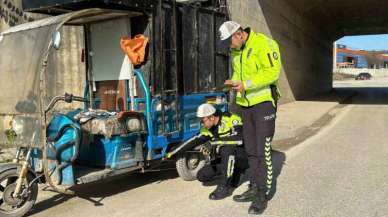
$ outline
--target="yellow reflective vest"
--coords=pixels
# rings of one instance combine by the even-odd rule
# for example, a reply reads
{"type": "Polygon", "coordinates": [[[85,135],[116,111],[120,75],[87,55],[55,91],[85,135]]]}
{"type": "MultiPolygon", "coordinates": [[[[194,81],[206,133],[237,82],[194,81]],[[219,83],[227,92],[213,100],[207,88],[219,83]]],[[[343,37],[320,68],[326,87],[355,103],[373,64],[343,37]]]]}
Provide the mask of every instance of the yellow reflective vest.
{"type": "Polygon", "coordinates": [[[245,30],[249,35],[245,44],[241,50],[232,49],[231,53],[232,59],[233,74],[231,80],[244,82],[243,83],[245,90],[243,93],[238,92],[236,96],[236,103],[241,106],[248,107],[267,101],[271,101],[276,107],[271,91],[270,85],[277,85],[277,80],[278,82],[281,66],[281,59],[279,47],[277,42],[263,34],[254,32],[248,28],[245,30]]]}
{"type": "Polygon", "coordinates": [[[228,145],[243,145],[242,136],[242,122],[241,118],[237,115],[232,113],[225,112],[221,114],[219,123],[210,130],[204,127],[201,128],[200,133],[203,138],[208,138],[206,139],[211,141],[209,142],[214,145],[221,145],[219,146],[228,145]]]}

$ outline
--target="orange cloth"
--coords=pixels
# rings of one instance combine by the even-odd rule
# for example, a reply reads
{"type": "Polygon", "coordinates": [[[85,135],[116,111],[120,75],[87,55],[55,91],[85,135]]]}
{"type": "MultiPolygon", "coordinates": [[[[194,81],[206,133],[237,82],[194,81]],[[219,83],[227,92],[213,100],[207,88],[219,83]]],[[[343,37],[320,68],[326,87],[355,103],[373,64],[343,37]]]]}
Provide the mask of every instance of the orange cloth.
{"type": "Polygon", "coordinates": [[[125,37],[121,38],[120,43],[122,49],[127,55],[133,65],[138,65],[144,62],[146,48],[149,39],[143,35],[139,34],[140,35],[136,35],[132,40],[130,37],[125,37]]]}

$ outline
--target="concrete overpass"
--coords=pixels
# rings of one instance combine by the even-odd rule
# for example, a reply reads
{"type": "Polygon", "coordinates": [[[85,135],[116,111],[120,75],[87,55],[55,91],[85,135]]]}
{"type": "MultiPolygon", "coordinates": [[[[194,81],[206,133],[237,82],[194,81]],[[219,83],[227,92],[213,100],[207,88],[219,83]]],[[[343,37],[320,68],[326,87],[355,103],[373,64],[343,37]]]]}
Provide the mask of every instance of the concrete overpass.
{"type": "MultiPolygon", "coordinates": [[[[232,19],[238,21],[244,26],[250,26],[256,31],[264,32],[279,41],[281,48],[283,64],[283,69],[280,83],[283,95],[283,102],[291,101],[306,98],[318,93],[330,90],[332,86],[332,56],[333,42],[343,36],[348,35],[371,34],[388,33],[388,16],[385,11],[388,6],[388,2],[379,0],[341,0],[266,0],[228,0],[228,5],[232,19]]],[[[32,20],[35,16],[21,11],[21,0],[2,0],[0,4],[0,30],[5,30],[8,26],[32,20]]]]}
{"type": "Polygon", "coordinates": [[[331,0],[317,0],[313,2],[306,0],[292,0],[287,1],[292,5],[301,13],[314,24],[318,26],[324,24],[323,29],[329,34],[330,38],[337,39],[345,35],[379,34],[388,32],[387,20],[388,21],[387,11],[388,2],[382,1],[371,1],[355,0],[349,1],[345,0],[341,1],[331,0]]]}

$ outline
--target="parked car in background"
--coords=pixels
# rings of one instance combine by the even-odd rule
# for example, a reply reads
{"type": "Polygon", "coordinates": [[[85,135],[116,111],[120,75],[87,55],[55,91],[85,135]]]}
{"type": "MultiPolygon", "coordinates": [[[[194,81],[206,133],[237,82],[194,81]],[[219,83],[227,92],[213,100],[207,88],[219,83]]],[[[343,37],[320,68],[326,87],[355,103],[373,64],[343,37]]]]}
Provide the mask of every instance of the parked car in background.
{"type": "Polygon", "coordinates": [[[359,73],[355,78],[355,80],[369,80],[373,77],[372,76],[371,74],[366,72],[361,72],[363,73],[359,73]]]}

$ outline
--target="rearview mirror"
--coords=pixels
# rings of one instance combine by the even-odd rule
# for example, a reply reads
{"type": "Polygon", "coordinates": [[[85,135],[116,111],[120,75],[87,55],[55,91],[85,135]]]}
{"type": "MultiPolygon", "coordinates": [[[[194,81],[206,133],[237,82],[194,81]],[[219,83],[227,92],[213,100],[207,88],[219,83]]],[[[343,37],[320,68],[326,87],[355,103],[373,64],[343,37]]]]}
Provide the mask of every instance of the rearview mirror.
{"type": "Polygon", "coordinates": [[[53,46],[54,48],[58,50],[60,48],[61,42],[61,35],[59,31],[55,31],[52,36],[53,46]]]}

